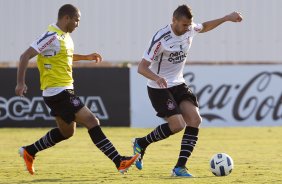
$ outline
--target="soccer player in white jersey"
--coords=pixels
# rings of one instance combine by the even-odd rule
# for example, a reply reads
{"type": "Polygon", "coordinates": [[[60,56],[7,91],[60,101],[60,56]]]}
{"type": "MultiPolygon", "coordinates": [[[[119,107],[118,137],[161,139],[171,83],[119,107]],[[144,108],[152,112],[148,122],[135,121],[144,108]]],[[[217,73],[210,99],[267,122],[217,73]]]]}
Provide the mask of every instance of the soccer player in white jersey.
{"type": "Polygon", "coordinates": [[[181,148],[178,160],[175,166],[172,170],[172,176],[187,177],[192,177],[186,167],[186,163],[194,148],[198,139],[199,126],[201,122],[201,117],[199,111],[197,98],[185,83],[183,72],[189,49],[191,46],[193,38],[197,33],[203,33],[211,30],[223,23],[228,21],[235,22],[242,22],[242,17],[240,13],[234,12],[221,18],[205,22],[201,24],[197,24],[193,22],[193,16],[190,8],[186,5],[181,5],[174,11],[173,16],[172,23],[159,30],[152,38],[148,47],[145,51],[142,60],[139,64],[138,68],[138,72],[148,79],[147,87],[150,100],[159,117],[165,118],[167,122],[159,126],[149,134],[143,137],[133,139],[133,149],[134,153],[141,153],[141,158],[136,162],[136,166],[140,171],[143,167],[142,160],[147,146],[154,142],[162,140],[185,129],[181,144],[181,148]]]}
{"type": "Polygon", "coordinates": [[[88,55],[83,55],[73,54],[74,49],[74,45],[70,34],[78,27],[80,19],[80,11],[72,5],[66,4],[59,9],[57,23],[49,26],[47,31],[31,44],[31,46],[21,55],[18,70],[17,78],[16,95],[23,96],[27,91],[27,87],[25,83],[25,74],[29,60],[38,54],[37,63],[40,75],[40,83],[44,101],[51,110],[51,115],[55,117],[58,127],[52,129],[44,136],[32,144],[24,146],[19,149],[20,156],[24,157],[23,158],[27,169],[30,174],[35,174],[34,163],[34,159],[36,154],[41,151],[54,146],[56,144],[73,136],[76,128],[76,122],[86,127],[93,143],[110,159],[112,160],[119,172],[124,173],[136,160],[140,154],[130,157],[121,156],[111,142],[104,134],[100,126],[99,121],[96,117],[83,103],[78,96],[75,95],[74,90],[72,72],[72,62],[80,60],[93,60],[100,62],[102,59],[100,55],[96,53],[88,55]]]}

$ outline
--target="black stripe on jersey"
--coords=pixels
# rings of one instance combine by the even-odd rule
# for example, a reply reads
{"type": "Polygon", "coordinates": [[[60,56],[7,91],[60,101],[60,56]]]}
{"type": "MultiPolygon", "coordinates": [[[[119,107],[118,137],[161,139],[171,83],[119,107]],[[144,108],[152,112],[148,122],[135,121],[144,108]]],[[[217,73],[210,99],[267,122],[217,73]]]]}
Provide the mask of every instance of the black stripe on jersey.
{"type": "Polygon", "coordinates": [[[149,52],[150,53],[152,48],[155,43],[159,42],[162,38],[171,33],[171,31],[169,31],[167,32],[160,36],[161,37],[156,40],[154,40],[156,36],[158,33],[158,32],[155,34],[153,38],[150,46],[147,53],[148,53],[149,56],[149,52]]]}
{"type": "Polygon", "coordinates": [[[55,34],[57,33],[55,32],[54,32],[50,34],[48,34],[49,32],[48,30],[45,35],[37,42],[37,45],[46,38],[55,34]]]}
{"type": "Polygon", "coordinates": [[[158,69],[157,74],[159,74],[160,70],[161,63],[162,63],[163,54],[162,52],[160,59],[160,61],[158,65],[158,69]]]}

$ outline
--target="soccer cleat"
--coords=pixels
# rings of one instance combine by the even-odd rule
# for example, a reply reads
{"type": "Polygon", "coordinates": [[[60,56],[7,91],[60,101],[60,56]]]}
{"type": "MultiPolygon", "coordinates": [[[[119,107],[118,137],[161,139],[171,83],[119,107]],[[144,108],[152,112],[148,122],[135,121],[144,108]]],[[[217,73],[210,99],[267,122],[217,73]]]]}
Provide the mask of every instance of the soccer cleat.
{"type": "Polygon", "coordinates": [[[176,167],[172,170],[172,174],[170,175],[177,177],[194,177],[187,171],[189,170],[185,167],[176,167]]]}
{"type": "Polygon", "coordinates": [[[19,153],[20,155],[24,160],[26,167],[26,168],[31,175],[33,175],[35,172],[33,165],[34,157],[29,154],[25,149],[26,148],[22,147],[20,148],[19,149],[19,153]]]}
{"type": "Polygon", "coordinates": [[[137,153],[141,155],[141,157],[136,161],[135,166],[138,168],[136,169],[142,170],[143,166],[143,157],[145,153],[145,149],[141,148],[138,144],[137,142],[137,138],[133,138],[132,142],[133,144],[133,154],[137,154],[137,153]]]}
{"type": "Polygon", "coordinates": [[[133,165],[140,156],[140,154],[135,154],[134,156],[130,157],[122,157],[121,160],[119,168],[118,166],[118,171],[123,174],[133,165]]]}

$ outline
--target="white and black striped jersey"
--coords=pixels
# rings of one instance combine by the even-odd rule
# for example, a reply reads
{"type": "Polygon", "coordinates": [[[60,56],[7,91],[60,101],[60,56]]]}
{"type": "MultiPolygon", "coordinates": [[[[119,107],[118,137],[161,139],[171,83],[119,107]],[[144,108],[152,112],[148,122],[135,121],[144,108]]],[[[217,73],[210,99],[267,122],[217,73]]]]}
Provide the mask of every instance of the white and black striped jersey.
{"type": "MultiPolygon", "coordinates": [[[[167,81],[168,88],[174,86],[185,83],[183,76],[183,69],[185,65],[186,60],[189,49],[191,46],[193,38],[197,33],[201,31],[203,27],[202,24],[198,24],[192,23],[188,31],[184,34],[180,36],[175,35],[172,30],[171,25],[167,25],[167,26],[161,29],[155,34],[150,42],[149,47],[145,51],[143,57],[147,61],[151,62],[150,68],[153,72],[161,77],[165,78],[167,81]]],[[[147,85],[152,88],[160,88],[155,81],[149,80],[148,81],[147,85]]]]}

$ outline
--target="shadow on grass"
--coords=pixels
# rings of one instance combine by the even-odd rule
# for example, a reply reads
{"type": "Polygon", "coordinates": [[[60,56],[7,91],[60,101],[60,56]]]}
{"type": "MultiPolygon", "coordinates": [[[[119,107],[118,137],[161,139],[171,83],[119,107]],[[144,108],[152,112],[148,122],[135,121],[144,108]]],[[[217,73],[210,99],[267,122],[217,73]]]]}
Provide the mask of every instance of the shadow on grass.
{"type": "Polygon", "coordinates": [[[38,183],[43,182],[50,182],[50,183],[54,182],[55,183],[60,181],[63,179],[36,179],[31,181],[36,183],[37,181],[38,183]]]}
{"type": "Polygon", "coordinates": [[[20,184],[27,183],[25,184],[32,183],[44,183],[42,182],[47,183],[45,182],[50,183],[54,183],[61,182],[62,179],[36,179],[28,181],[23,181],[23,180],[18,182],[18,184],[20,184]]]}
{"type": "Polygon", "coordinates": [[[160,179],[174,180],[177,179],[190,179],[205,178],[213,178],[216,176],[201,176],[187,177],[178,177],[170,176],[166,176],[164,177],[160,177],[160,179]]]}
{"type": "Polygon", "coordinates": [[[89,182],[93,182],[93,180],[83,180],[79,179],[81,180],[77,180],[61,179],[34,179],[36,180],[32,180],[31,183],[41,183],[45,182],[50,183],[58,183],[56,182],[65,183],[76,183],[89,182]]]}

